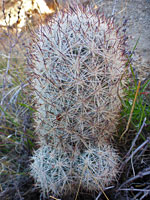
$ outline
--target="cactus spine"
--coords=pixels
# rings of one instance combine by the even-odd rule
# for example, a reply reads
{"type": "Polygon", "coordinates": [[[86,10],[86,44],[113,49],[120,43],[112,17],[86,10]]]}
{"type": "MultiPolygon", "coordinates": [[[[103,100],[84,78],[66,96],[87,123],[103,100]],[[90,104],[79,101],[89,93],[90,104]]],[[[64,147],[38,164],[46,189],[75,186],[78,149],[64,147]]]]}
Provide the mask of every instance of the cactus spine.
{"type": "Polygon", "coordinates": [[[77,6],[72,9],[58,12],[54,18],[46,25],[41,25],[38,30],[33,36],[31,52],[32,68],[31,82],[34,92],[37,111],[35,115],[35,128],[39,139],[40,149],[34,153],[31,173],[42,190],[47,192],[52,192],[56,195],[61,195],[72,190],[72,188],[80,182],[81,175],[85,165],[88,165],[82,180],[81,187],[87,190],[97,190],[98,186],[94,181],[95,179],[104,186],[108,185],[116,176],[118,171],[119,156],[110,143],[110,139],[115,131],[118,121],[121,104],[119,97],[123,97],[123,86],[126,82],[123,75],[126,70],[125,64],[127,60],[125,53],[125,43],[124,36],[114,24],[112,19],[107,19],[88,8],[85,10],[81,7],[77,6]],[[61,169],[53,170],[60,160],[62,164],[61,169]],[[40,172],[46,173],[41,179],[40,172]]]}

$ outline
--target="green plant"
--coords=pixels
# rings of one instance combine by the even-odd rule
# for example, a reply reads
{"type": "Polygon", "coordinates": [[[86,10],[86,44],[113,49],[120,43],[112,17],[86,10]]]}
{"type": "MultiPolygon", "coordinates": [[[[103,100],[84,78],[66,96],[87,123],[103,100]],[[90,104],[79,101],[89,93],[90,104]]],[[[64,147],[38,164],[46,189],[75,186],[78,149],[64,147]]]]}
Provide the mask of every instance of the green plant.
{"type": "MultiPolygon", "coordinates": [[[[133,68],[131,64],[130,65],[130,69],[132,73],[132,77],[130,77],[130,83],[128,83],[128,88],[127,86],[124,90],[125,96],[122,100],[122,110],[121,112],[122,120],[128,120],[128,129],[129,127],[130,122],[131,124],[133,129],[134,129],[138,132],[141,126],[144,119],[145,117],[146,119],[146,124],[150,124],[149,111],[150,113],[150,105],[148,101],[148,98],[149,92],[146,91],[147,88],[150,82],[150,80],[147,80],[141,83],[140,82],[135,76],[133,68]],[[130,117],[130,121],[129,119],[130,117]]],[[[141,136],[145,141],[145,137],[144,137],[141,132],[141,136]]]]}

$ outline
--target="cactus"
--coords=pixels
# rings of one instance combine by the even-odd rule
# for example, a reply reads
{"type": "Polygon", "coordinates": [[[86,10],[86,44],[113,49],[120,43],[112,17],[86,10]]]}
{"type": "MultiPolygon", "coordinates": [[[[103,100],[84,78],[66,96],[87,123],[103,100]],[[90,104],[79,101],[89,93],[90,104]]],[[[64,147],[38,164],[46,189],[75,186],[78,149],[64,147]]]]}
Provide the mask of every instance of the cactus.
{"type": "Polygon", "coordinates": [[[98,147],[92,147],[86,150],[79,156],[77,164],[74,168],[76,169],[77,173],[76,173],[81,179],[81,187],[86,191],[91,191],[100,190],[100,188],[107,186],[114,180],[118,178],[115,177],[119,174],[119,168],[118,168],[120,161],[120,159],[115,149],[113,148],[105,142],[104,145],[102,145],[98,147]]]}
{"type": "MultiPolygon", "coordinates": [[[[89,8],[84,9],[79,6],[77,6],[72,9],[65,10],[59,12],[45,25],[40,25],[39,29],[33,34],[31,53],[31,71],[30,75],[37,111],[34,118],[35,122],[35,129],[39,139],[40,148],[45,149],[45,146],[49,146],[52,152],[59,148],[65,154],[62,157],[62,153],[56,158],[67,159],[68,165],[71,165],[76,177],[81,175],[81,171],[83,170],[84,160],[90,159],[88,165],[88,169],[95,169],[95,176],[103,179],[98,181],[104,186],[111,182],[118,172],[118,155],[110,146],[108,141],[112,137],[118,123],[119,114],[121,107],[120,97],[123,98],[123,88],[126,83],[126,79],[125,75],[127,58],[125,54],[125,35],[114,24],[113,19],[107,19],[89,8]],[[113,172],[109,177],[107,173],[104,177],[104,171],[113,172]],[[99,163],[105,163],[103,169],[99,163]],[[93,149],[89,157],[88,154],[91,150],[91,146],[93,149]],[[104,153],[108,154],[108,160],[105,157],[104,153]],[[109,160],[115,160],[116,155],[116,161],[110,163],[109,160]],[[102,149],[102,155],[100,155],[99,149],[102,149]],[[76,161],[76,154],[80,155],[76,161]],[[73,168],[78,168],[77,172],[73,168]]],[[[90,173],[86,171],[82,182],[86,189],[97,189],[94,179],[89,177],[90,173]]],[[[64,189],[58,185],[56,180],[56,188],[50,185],[48,187],[41,185],[42,190],[52,191],[55,194],[60,194],[64,189]]],[[[40,154],[35,153],[32,166],[34,172],[37,166],[41,166],[36,163],[40,162],[40,154]]],[[[52,171],[47,177],[49,183],[54,181],[52,171]]],[[[35,175],[32,173],[37,182],[42,182],[39,173],[35,175]]],[[[68,179],[75,184],[77,179],[72,179],[68,179]]],[[[46,161],[43,161],[43,167],[46,166],[46,161]]],[[[53,162],[50,157],[49,163],[53,162]]],[[[60,183],[63,179],[60,176],[60,183]]]]}
{"type": "Polygon", "coordinates": [[[55,195],[60,196],[75,192],[77,191],[77,188],[81,181],[81,189],[88,191],[98,190],[102,187],[107,186],[113,181],[118,173],[119,159],[120,159],[115,149],[113,148],[105,142],[105,144],[95,148],[91,147],[83,152],[79,154],[75,154],[74,157],[68,153],[65,152],[60,149],[53,149],[48,145],[40,147],[37,151],[34,152],[34,156],[32,158],[31,170],[31,174],[34,178],[36,182],[37,186],[41,187],[44,196],[49,194],[49,192],[55,195]]]}
{"type": "Polygon", "coordinates": [[[48,195],[49,191],[50,191],[56,195],[59,195],[67,193],[72,190],[73,186],[75,183],[74,179],[74,175],[72,171],[72,164],[67,154],[60,149],[59,150],[53,149],[49,146],[45,146],[41,147],[35,152],[33,157],[32,158],[31,170],[31,174],[34,178],[36,181],[37,185],[41,188],[44,195],[48,195]]]}

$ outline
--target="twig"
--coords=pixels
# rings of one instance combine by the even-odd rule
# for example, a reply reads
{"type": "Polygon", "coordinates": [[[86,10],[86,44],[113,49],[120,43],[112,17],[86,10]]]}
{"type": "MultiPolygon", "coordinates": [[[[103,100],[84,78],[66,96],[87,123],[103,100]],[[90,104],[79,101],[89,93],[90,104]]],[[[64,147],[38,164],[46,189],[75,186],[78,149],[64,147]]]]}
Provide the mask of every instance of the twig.
{"type": "Polygon", "coordinates": [[[134,166],[133,162],[134,164],[133,159],[133,157],[131,157],[131,165],[133,173],[134,177],[135,175],[135,171],[134,166]]]}
{"type": "Polygon", "coordinates": [[[139,159],[145,152],[149,146],[148,147],[148,143],[142,150],[136,158],[135,161],[139,159]]]}
{"type": "Polygon", "coordinates": [[[126,153],[127,158],[130,154],[139,136],[142,131],[143,127],[145,126],[146,118],[146,116],[144,119],[141,127],[133,141],[131,146],[127,154],[126,153]]]}
{"type": "MultiPolygon", "coordinates": [[[[136,152],[134,152],[134,154],[132,152],[131,156],[130,154],[134,146],[135,146],[135,144],[139,136],[142,131],[143,127],[145,126],[146,118],[144,118],[143,122],[140,129],[136,135],[129,150],[125,156],[126,159],[124,161],[121,165],[120,168],[120,170],[123,170],[127,162],[131,159],[136,152]],[[128,156],[130,155],[130,157],[128,156]]],[[[141,155],[146,151],[147,147],[146,145],[140,154],[141,155]]],[[[142,147],[140,146],[138,150],[142,147]]],[[[147,144],[148,142],[149,141],[146,142],[147,144]]],[[[143,148],[143,143],[142,146],[143,148]]],[[[135,159],[134,162],[135,164],[135,159]]],[[[144,144],[145,145],[145,141],[144,144]]],[[[139,159],[139,156],[138,157],[139,159]]]]}
{"type": "Polygon", "coordinates": [[[48,196],[51,198],[55,200],[60,200],[62,199],[58,199],[52,196],[48,196]]]}
{"type": "MultiPolygon", "coordinates": [[[[99,192],[99,193],[95,200],[98,200],[102,194],[102,192],[99,192]]],[[[107,187],[103,190],[108,190],[114,188],[114,186],[109,186],[111,187],[107,187]]]]}
{"type": "Polygon", "coordinates": [[[98,200],[102,194],[102,192],[99,192],[99,193],[95,200],[98,200]]]}
{"type": "MultiPolygon", "coordinates": [[[[138,197],[144,192],[141,191],[137,193],[131,200],[135,200],[139,198],[138,197]]],[[[126,190],[126,192],[127,192],[127,191],[126,190]]]]}
{"type": "Polygon", "coordinates": [[[150,188],[149,190],[145,189],[141,189],[129,188],[121,188],[123,189],[119,189],[119,191],[137,191],[146,192],[150,192],[150,188]]]}
{"type": "Polygon", "coordinates": [[[145,141],[134,151],[132,153],[130,156],[131,157],[128,157],[125,161],[126,164],[134,155],[148,143],[150,142],[150,139],[149,138],[145,141]]]}
{"type": "MultiPolygon", "coordinates": [[[[122,187],[129,183],[134,181],[135,180],[139,178],[141,178],[145,176],[150,175],[150,171],[145,171],[147,172],[141,172],[139,173],[135,176],[129,179],[125,182],[119,187],[118,191],[123,190],[125,189],[121,189],[122,187]]],[[[139,190],[138,189],[138,191],[139,191],[139,190]]]]}
{"type": "Polygon", "coordinates": [[[150,193],[150,191],[148,192],[149,191],[144,191],[144,192],[143,196],[139,199],[142,200],[150,193]]]}

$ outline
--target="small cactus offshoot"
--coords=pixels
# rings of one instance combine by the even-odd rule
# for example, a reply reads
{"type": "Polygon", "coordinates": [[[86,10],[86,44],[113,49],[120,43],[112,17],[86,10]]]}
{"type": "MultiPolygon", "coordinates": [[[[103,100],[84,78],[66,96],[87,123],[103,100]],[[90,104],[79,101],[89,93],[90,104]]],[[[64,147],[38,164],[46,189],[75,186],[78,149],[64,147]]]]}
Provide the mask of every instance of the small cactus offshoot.
{"type": "Polygon", "coordinates": [[[59,149],[53,149],[49,146],[42,146],[36,151],[35,152],[33,157],[32,158],[33,162],[31,165],[31,174],[34,178],[36,180],[37,186],[39,186],[42,190],[44,194],[45,195],[47,195],[50,190],[53,194],[58,195],[65,194],[72,190],[74,182],[72,181],[74,180],[72,170],[72,165],[71,161],[66,153],[59,149]]]}
{"type": "Polygon", "coordinates": [[[109,185],[116,177],[119,172],[118,168],[120,161],[120,159],[115,149],[111,147],[111,145],[106,143],[105,144],[100,146],[101,147],[92,148],[92,147],[86,150],[80,155],[79,159],[75,168],[77,171],[78,177],[80,177],[81,181],[81,188],[87,191],[100,190],[101,187],[104,187],[109,185]]]}

